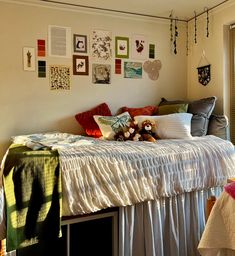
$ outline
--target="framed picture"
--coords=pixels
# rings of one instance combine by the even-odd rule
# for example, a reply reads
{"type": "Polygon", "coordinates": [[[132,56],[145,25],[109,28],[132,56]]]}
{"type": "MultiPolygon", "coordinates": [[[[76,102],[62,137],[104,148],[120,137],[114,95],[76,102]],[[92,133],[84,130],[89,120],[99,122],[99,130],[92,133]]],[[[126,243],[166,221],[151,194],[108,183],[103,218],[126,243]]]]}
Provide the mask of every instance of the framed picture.
{"type": "Polygon", "coordinates": [[[92,82],[96,84],[110,84],[111,77],[111,65],[105,64],[93,64],[92,67],[92,82]]]}
{"type": "Polygon", "coordinates": [[[115,50],[116,58],[129,58],[129,38],[127,37],[115,37],[115,50]]]}
{"type": "Polygon", "coordinates": [[[88,56],[73,55],[73,75],[89,75],[89,61],[88,56]]]}
{"type": "Polygon", "coordinates": [[[87,37],[86,35],[82,35],[74,34],[74,52],[88,53],[87,52],[87,37]]]}
{"type": "Polygon", "coordinates": [[[28,47],[24,47],[23,50],[23,69],[26,71],[35,71],[35,48],[28,47]]]}

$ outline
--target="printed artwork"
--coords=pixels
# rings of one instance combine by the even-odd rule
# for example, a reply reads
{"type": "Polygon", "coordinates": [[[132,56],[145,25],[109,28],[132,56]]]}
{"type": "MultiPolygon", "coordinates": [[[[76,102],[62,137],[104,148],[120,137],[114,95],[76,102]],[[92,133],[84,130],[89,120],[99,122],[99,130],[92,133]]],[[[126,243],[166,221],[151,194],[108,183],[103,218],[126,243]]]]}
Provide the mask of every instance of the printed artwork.
{"type": "Polygon", "coordinates": [[[38,61],[38,77],[43,78],[47,77],[46,76],[46,61],[38,61]]]}
{"type": "Polygon", "coordinates": [[[142,78],[142,63],[138,62],[124,62],[124,78],[142,78]]]}
{"type": "Polygon", "coordinates": [[[111,80],[111,65],[103,64],[93,64],[92,67],[92,82],[96,84],[110,84],[111,80]]]}
{"type": "Polygon", "coordinates": [[[115,74],[121,74],[121,66],[122,60],[120,59],[115,59],[115,74]]]}
{"type": "Polygon", "coordinates": [[[145,37],[140,35],[137,35],[132,37],[132,58],[135,59],[146,59],[148,55],[148,51],[147,47],[148,45],[145,37]]]}
{"type": "Polygon", "coordinates": [[[24,47],[23,50],[23,67],[25,71],[35,71],[35,49],[30,47],[24,47]]]}
{"type": "Polygon", "coordinates": [[[92,38],[91,49],[92,57],[96,59],[106,60],[110,60],[112,56],[112,51],[111,47],[112,39],[112,35],[110,31],[95,30],[94,32],[93,30],[92,38]]]}
{"type": "Polygon", "coordinates": [[[70,67],[68,66],[50,66],[50,84],[51,90],[70,90],[70,67]]]}
{"type": "Polygon", "coordinates": [[[149,44],[149,58],[154,59],[155,57],[155,45],[153,44],[149,44]]]}
{"type": "Polygon", "coordinates": [[[49,25],[48,28],[48,50],[49,56],[56,57],[71,58],[71,28],[69,27],[63,27],[59,26],[49,25]]]}
{"type": "Polygon", "coordinates": [[[39,57],[45,57],[46,55],[46,53],[45,40],[40,39],[38,40],[37,41],[37,45],[38,53],[37,53],[39,57]]]}

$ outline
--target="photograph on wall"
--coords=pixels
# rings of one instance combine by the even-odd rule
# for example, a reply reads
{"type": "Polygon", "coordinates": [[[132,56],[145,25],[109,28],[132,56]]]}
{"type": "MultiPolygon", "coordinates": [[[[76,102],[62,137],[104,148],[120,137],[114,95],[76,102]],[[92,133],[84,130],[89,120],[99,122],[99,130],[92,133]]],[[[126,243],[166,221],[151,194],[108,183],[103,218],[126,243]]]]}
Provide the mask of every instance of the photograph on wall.
{"type": "Polygon", "coordinates": [[[48,28],[48,50],[49,56],[54,57],[58,57],[71,58],[71,28],[67,27],[63,27],[59,26],[49,25],[48,28]]]}
{"type": "Polygon", "coordinates": [[[132,78],[137,79],[142,78],[142,63],[140,62],[124,62],[124,78],[132,78]]]}
{"type": "Polygon", "coordinates": [[[93,64],[92,67],[92,82],[96,84],[110,84],[111,82],[111,65],[103,64],[93,64]]]}
{"type": "Polygon", "coordinates": [[[73,35],[74,43],[74,52],[87,53],[87,36],[85,35],[81,35],[75,34],[73,35]]]}
{"type": "Polygon", "coordinates": [[[148,56],[148,44],[145,37],[140,35],[136,35],[132,36],[132,41],[131,45],[132,51],[132,58],[135,59],[146,59],[148,56]]]}
{"type": "Polygon", "coordinates": [[[23,50],[23,69],[26,71],[35,71],[35,48],[29,47],[24,47],[23,50]]]}
{"type": "Polygon", "coordinates": [[[57,65],[54,65],[50,66],[50,86],[51,90],[70,90],[70,66],[63,66],[57,65]]]}
{"type": "Polygon", "coordinates": [[[89,63],[88,56],[73,55],[73,75],[89,75],[89,63]]]}
{"type": "Polygon", "coordinates": [[[115,37],[115,52],[116,58],[129,58],[129,38],[127,37],[115,37]]]}
{"type": "Polygon", "coordinates": [[[104,60],[106,61],[111,59],[112,55],[112,51],[111,47],[112,43],[112,33],[109,31],[98,30],[94,30],[92,34],[91,50],[91,54],[94,59],[100,60],[104,60]]]}

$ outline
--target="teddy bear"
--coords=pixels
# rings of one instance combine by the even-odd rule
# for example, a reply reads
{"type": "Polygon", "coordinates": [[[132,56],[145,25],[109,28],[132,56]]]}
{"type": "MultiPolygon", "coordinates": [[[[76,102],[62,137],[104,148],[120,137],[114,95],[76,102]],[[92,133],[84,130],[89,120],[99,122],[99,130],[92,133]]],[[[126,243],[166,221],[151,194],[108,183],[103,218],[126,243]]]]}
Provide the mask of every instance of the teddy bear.
{"type": "Polygon", "coordinates": [[[156,125],[154,121],[148,120],[146,120],[142,122],[140,131],[139,132],[140,136],[141,135],[143,141],[155,142],[157,139],[158,138],[156,132],[156,125]]]}

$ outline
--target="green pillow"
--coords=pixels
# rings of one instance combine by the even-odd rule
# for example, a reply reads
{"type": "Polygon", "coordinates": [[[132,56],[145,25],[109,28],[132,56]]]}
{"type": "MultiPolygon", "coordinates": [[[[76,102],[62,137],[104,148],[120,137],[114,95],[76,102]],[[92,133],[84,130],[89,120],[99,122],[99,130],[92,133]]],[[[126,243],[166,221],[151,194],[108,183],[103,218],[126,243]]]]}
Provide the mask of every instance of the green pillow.
{"type": "Polygon", "coordinates": [[[158,107],[158,114],[160,115],[164,115],[176,113],[186,113],[188,109],[188,105],[187,103],[183,103],[181,104],[176,104],[166,105],[162,105],[158,107]]]}

